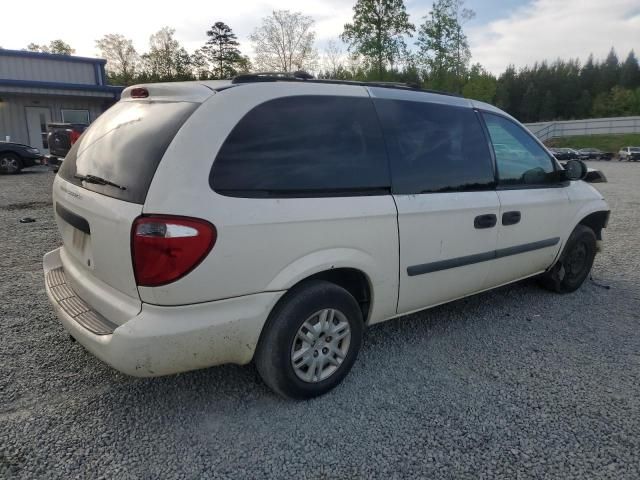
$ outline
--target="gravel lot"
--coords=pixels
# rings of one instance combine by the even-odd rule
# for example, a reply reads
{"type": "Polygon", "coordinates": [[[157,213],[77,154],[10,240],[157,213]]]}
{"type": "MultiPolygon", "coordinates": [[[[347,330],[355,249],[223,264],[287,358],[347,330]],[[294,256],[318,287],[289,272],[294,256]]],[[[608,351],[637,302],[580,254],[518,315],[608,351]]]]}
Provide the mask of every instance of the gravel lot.
{"type": "Polygon", "coordinates": [[[118,374],[71,341],[58,322],[46,299],[41,270],[41,256],[60,243],[52,218],[50,192],[53,175],[39,166],[18,176],[0,176],[0,299],[0,478],[8,478],[332,478],[578,478],[640,478],[640,260],[640,164],[591,162],[604,170],[611,183],[599,185],[614,210],[606,238],[606,251],[597,258],[593,277],[608,290],[589,281],[575,294],[560,296],[541,290],[532,282],[524,282],[370,328],[358,361],[345,383],[327,396],[307,402],[289,402],[276,397],[261,383],[253,366],[226,366],[157,379],[137,379],[118,374]],[[36,223],[17,223],[25,215],[36,219],[36,223]]]}

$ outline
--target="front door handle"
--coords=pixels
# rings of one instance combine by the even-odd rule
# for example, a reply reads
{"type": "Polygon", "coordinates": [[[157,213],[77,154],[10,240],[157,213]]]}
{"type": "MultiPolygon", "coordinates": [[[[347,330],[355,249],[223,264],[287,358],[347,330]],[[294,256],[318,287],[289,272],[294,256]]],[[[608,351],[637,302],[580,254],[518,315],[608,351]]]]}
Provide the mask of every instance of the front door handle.
{"type": "Polygon", "coordinates": [[[491,228],[495,226],[497,222],[497,216],[494,214],[486,214],[475,217],[474,222],[474,227],[477,229],[482,229],[491,228]]]}
{"type": "Polygon", "coordinates": [[[502,218],[502,224],[506,226],[511,225],[513,225],[519,223],[521,219],[521,212],[519,211],[511,211],[503,213],[502,218]]]}

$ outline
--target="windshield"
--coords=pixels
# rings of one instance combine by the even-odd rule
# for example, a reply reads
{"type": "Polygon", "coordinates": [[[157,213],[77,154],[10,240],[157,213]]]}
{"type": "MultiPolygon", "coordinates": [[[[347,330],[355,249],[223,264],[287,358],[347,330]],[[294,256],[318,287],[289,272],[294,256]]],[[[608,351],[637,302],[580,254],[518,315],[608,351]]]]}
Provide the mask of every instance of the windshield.
{"type": "Polygon", "coordinates": [[[199,104],[184,102],[135,102],[127,101],[117,103],[98,118],[82,135],[66,156],[60,170],[60,176],[66,180],[89,190],[126,201],[140,204],[144,203],[149,186],[161,159],[176,133],[199,104]],[[105,181],[95,182],[82,181],[88,177],[98,178],[105,181]]]}

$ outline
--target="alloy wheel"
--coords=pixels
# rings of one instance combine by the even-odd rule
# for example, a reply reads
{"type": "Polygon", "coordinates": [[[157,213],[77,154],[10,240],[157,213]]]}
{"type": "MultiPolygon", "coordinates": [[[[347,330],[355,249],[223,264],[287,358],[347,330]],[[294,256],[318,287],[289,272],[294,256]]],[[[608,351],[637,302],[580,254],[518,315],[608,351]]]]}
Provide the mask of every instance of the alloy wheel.
{"type": "Polygon", "coordinates": [[[19,170],[18,160],[14,158],[10,157],[2,157],[0,160],[0,170],[4,171],[8,173],[14,173],[19,170]]]}

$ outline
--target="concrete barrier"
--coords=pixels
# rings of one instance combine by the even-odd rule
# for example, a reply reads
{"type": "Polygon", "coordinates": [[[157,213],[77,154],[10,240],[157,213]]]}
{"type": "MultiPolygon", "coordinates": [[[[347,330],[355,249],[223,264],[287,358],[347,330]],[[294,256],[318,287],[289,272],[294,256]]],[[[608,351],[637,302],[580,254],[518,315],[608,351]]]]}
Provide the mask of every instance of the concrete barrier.
{"type": "Polygon", "coordinates": [[[630,116],[628,117],[617,117],[562,121],[541,122],[524,124],[532,133],[542,141],[545,141],[553,138],[571,136],[609,134],[640,133],[640,116],[630,116]]]}

